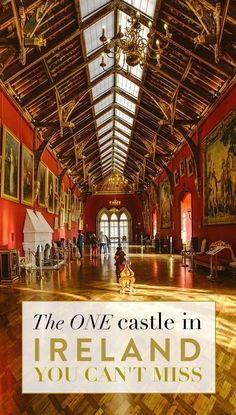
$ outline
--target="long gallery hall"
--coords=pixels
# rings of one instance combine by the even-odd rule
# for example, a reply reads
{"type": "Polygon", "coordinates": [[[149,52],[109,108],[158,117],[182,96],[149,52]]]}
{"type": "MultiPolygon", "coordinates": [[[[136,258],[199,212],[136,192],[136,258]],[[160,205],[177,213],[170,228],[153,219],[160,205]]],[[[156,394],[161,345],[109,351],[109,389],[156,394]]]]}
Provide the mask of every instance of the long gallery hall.
{"type": "Polygon", "coordinates": [[[236,301],[236,9],[235,0],[0,0],[0,415],[152,415],[236,415],[236,301]],[[22,394],[22,324],[21,309],[23,301],[105,301],[128,302],[158,301],[216,301],[216,393],[188,393],[46,394],[22,394]]]}

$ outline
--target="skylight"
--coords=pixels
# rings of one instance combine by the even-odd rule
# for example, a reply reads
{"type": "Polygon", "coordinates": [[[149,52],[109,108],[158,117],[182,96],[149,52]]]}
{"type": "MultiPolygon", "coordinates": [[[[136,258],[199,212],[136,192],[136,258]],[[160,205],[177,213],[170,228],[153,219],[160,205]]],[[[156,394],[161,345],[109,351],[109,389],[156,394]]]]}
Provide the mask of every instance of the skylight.
{"type": "MultiPolygon", "coordinates": [[[[100,66],[101,58],[99,57],[90,62],[89,65],[90,80],[92,81],[98,77],[100,75],[104,73],[104,71],[102,67],[100,66]]],[[[106,69],[107,70],[113,66],[114,62],[114,60],[112,59],[107,59],[106,64],[107,64],[106,69]]]]}
{"type": "Polygon", "coordinates": [[[115,135],[122,140],[127,143],[129,143],[129,139],[119,132],[117,131],[115,131],[115,135]]]}
{"type": "Polygon", "coordinates": [[[110,122],[105,126],[99,129],[98,133],[100,137],[103,133],[104,133],[112,128],[113,124],[112,120],[111,122],[110,122]]]}
{"type": "Polygon", "coordinates": [[[126,134],[130,135],[131,134],[131,130],[130,129],[126,127],[118,121],[116,119],[115,124],[115,126],[126,133],[126,134]]]}
{"type": "Polygon", "coordinates": [[[104,93],[112,88],[114,83],[114,77],[115,76],[111,75],[110,76],[104,79],[100,82],[94,87],[92,88],[93,98],[94,100],[104,93]]]}
{"type": "Polygon", "coordinates": [[[121,141],[116,141],[116,145],[115,143],[116,147],[116,148],[120,148],[119,147],[127,151],[128,150],[128,146],[127,145],[120,142],[121,141]]]}
{"type": "Polygon", "coordinates": [[[118,109],[116,109],[115,112],[116,116],[120,117],[121,118],[128,123],[132,125],[133,123],[133,118],[132,118],[126,114],[122,111],[118,109]]]}
{"type": "Polygon", "coordinates": [[[82,19],[86,18],[89,15],[93,14],[97,10],[102,7],[110,1],[108,0],[88,0],[84,1],[84,0],[80,2],[80,8],[82,19]]]}
{"type": "Polygon", "coordinates": [[[156,2],[156,0],[123,0],[127,3],[133,6],[140,11],[148,16],[153,18],[155,10],[156,2]]]}
{"type": "Polygon", "coordinates": [[[105,114],[99,117],[99,116],[98,114],[98,119],[96,120],[97,124],[97,126],[99,126],[111,118],[112,118],[113,114],[113,109],[112,109],[105,114]]]}
{"type": "Polygon", "coordinates": [[[111,138],[112,140],[112,134],[110,133],[108,134],[107,134],[103,137],[99,139],[99,142],[100,144],[106,141],[111,138]]]}
{"type": "Polygon", "coordinates": [[[96,104],[94,108],[95,108],[95,113],[96,115],[101,111],[107,107],[109,107],[113,102],[113,93],[112,93],[97,104],[96,104]]]}
{"type": "Polygon", "coordinates": [[[118,93],[116,93],[116,97],[115,100],[117,104],[119,104],[124,107],[131,112],[135,113],[135,108],[136,108],[135,104],[129,100],[125,98],[118,93]]]}
{"type": "Polygon", "coordinates": [[[84,31],[84,34],[86,49],[87,54],[89,54],[95,50],[103,46],[102,45],[102,44],[99,38],[100,38],[102,31],[102,27],[105,27],[106,33],[107,38],[111,38],[114,37],[114,12],[113,12],[98,21],[94,24],[84,31]]]}
{"type": "Polygon", "coordinates": [[[135,84],[131,81],[122,76],[123,75],[117,74],[117,86],[119,87],[134,97],[137,98],[139,93],[139,86],[135,84]]]}
{"type": "Polygon", "coordinates": [[[106,155],[112,152],[112,147],[110,147],[110,148],[106,150],[101,152],[101,157],[104,159],[106,155]]]}

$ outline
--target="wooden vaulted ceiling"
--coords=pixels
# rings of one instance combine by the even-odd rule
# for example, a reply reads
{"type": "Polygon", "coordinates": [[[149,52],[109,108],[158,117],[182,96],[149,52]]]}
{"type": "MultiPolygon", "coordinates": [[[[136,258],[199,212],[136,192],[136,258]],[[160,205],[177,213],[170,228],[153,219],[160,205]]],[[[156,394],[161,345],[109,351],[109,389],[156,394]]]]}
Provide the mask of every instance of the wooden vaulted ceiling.
{"type": "Polygon", "coordinates": [[[56,154],[64,167],[69,169],[71,175],[81,186],[92,180],[94,185],[115,170],[124,174],[131,182],[135,181],[138,173],[142,173],[142,178],[155,175],[165,165],[183,140],[183,136],[189,135],[194,127],[232,81],[235,75],[236,46],[235,42],[236,24],[236,6],[233,0],[220,1],[220,60],[216,63],[212,44],[194,44],[194,38],[204,32],[204,27],[191,9],[190,3],[203,6],[207,14],[212,15],[218,2],[211,0],[79,0],[62,0],[45,2],[28,0],[0,0],[0,70],[2,81],[42,134],[43,139],[56,154]],[[128,73],[127,67],[118,67],[116,61],[108,59],[105,72],[99,65],[101,53],[104,48],[99,40],[104,23],[111,37],[115,34],[119,23],[126,24],[128,16],[137,9],[140,13],[140,20],[146,31],[149,21],[152,21],[156,39],[165,43],[163,26],[166,22],[173,36],[161,56],[161,67],[157,69],[151,59],[142,71],[138,66],[128,73]],[[20,43],[17,11],[23,6],[26,13],[26,20],[33,16],[42,4],[50,4],[50,8],[36,29],[35,34],[46,39],[46,46],[27,47],[24,66],[19,60],[20,43]]]}

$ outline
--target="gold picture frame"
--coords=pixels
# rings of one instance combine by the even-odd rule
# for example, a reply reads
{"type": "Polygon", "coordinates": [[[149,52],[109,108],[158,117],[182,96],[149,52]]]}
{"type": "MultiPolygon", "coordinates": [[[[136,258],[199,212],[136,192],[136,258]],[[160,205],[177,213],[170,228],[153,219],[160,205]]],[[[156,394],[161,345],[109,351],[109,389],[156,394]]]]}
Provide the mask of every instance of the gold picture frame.
{"type": "Polygon", "coordinates": [[[64,196],[64,223],[68,223],[68,195],[65,191],[64,196]]]}
{"type": "Polygon", "coordinates": [[[24,144],[22,144],[22,148],[21,169],[21,202],[26,205],[31,206],[33,206],[34,200],[34,155],[32,151],[27,148],[24,144]]]}
{"type": "Polygon", "coordinates": [[[188,177],[192,176],[194,173],[194,161],[192,156],[188,157],[186,161],[187,167],[187,173],[188,177]]]}
{"type": "Polygon", "coordinates": [[[54,212],[57,216],[59,212],[59,201],[58,186],[59,182],[58,181],[58,177],[54,175],[54,212]]]}
{"type": "Polygon", "coordinates": [[[39,189],[38,198],[38,202],[39,206],[44,207],[46,207],[46,194],[47,176],[47,168],[45,164],[41,162],[39,163],[38,176],[38,180],[40,184],[39,189]]]}
{"type": "Polygon", "coordinates": [[[173,173],[174,179],[174,186],[176,187],[178,186],[180,182],[180,178],[179,171],[177,168],[176,171],[175,169],[173,173]]]}
{"type": "Polygon", "coordinates": [[[3,125],[2,157],[2,164],[1,187],[1,197],[15,202],[19,202],[20,194],[19,190],[20,172],[20,140],[7,128],[3,125]]]}
{"type": "Polygon", "coordinates": [[[46,190],[47,198],[47,211],[50,213],[54,213],[54,175],[48,168],[47,177],[47,188],[46,186],[47,192],[46,190]]]}
{"type": "Polygon", "coordinates": [[[71,211],[72,199],[72,195],[71,190],[72,189],[68,188],[68,211],[71,211]]]}
{"type": "Polygon", "coordinates": [[[77,209],[76,211],[77,205],[77,196],[75,195],[73,195],[73,201],[74,199],[73,206],[73,216],[72,221],[77,222],[77,209]]]}
{"type": "Polygon", "coordinates": [[[186,159],[182,159],[179,164],[179,173],[181,178],[185,176],[186,174],[186,159]]]}

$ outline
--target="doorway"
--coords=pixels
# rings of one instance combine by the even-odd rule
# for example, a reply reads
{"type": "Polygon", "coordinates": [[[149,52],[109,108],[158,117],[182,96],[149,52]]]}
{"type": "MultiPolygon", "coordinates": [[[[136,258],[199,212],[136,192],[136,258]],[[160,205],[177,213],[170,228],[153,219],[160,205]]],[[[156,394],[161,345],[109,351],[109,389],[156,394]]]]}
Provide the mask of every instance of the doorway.
{"type": "Polygon", "coordinates": [[[155,238],[156,235],[158,230],[157,227],[157,212],[156,208],[155,208],[152,213],[152,238],[155,238]]]}
{"type": "Polygon", "coordinates": [[[180,217],[181,223],[181,238],[182,246],[186,246],[190,250],[190,246],[192,237],[192,196],[190,192],[185,192],[180,202],[180,209],[181,219],[180,217]]]}

